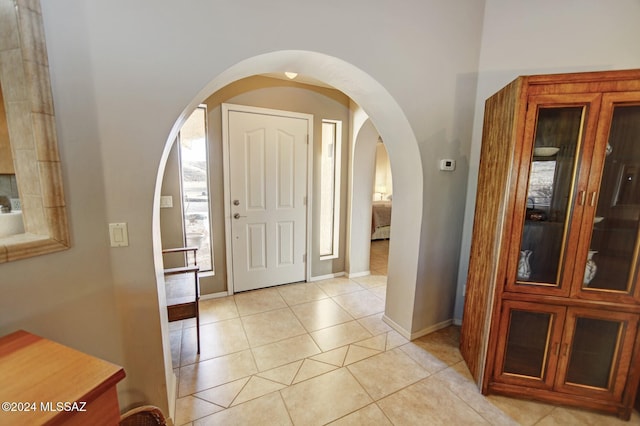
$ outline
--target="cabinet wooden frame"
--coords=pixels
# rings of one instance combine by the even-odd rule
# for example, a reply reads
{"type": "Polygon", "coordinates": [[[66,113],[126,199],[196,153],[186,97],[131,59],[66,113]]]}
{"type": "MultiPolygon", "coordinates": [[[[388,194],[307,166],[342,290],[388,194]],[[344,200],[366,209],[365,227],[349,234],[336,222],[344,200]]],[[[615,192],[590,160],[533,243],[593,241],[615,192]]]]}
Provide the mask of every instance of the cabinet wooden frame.
{"type": "Polygon", "coordinates": [[[640,313],[639,267],[640,241],[636,236],[633,258],[628,285],[630,292],[592,290],[583,285],[585,267],[594,221],[614,105],[640,105],[640,70],[628,70],[519,77],[486,101],[473,233],[460,342],[460,351],[483,394],[497,393],[598,410],[629,418],[640,378],[640,343],[638,339],[637,320],[640,313]],[[531,163],[537,112],[538,107],[583,105],[586,109],[582,131],[582,145],[577,155],[580,163],[571,190],[570,221],[561,267],[564,274],[558,287],[538,286],[517,282],[517,264],[525,216],[528,179],[531,163]],[[566,373],[566,359],[559,357],[552,388],[545,384],[533,387],[521,378],[500,376],[500,365],[504,361],[505,327],[505,310],[520,303],[527,303],[547,309],[564,311],[565,319],[560,328],[564,333],[571,329],[574,313],[591,312],[612,319],[623,316],[626,322],[624,337],[610,387],[605,391],[559,383],[566,373]]]}

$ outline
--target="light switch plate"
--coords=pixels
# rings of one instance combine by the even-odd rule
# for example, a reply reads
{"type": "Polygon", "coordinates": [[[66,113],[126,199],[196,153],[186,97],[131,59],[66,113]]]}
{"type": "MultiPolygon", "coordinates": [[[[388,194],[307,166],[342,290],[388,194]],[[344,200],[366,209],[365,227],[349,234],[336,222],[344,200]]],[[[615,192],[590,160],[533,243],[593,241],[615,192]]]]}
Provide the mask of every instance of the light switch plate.
{"type": "Polygon", "coordinates": [[[109,231],[111,247],[124,247],[129,245],[128,240],[128,236],[127,223],[109,223],[109,231]]]}
{"type": "Polygon", "coordinates": [[[161,196],[160,199],[160,208],[172,208],[173,206],[172,197],[171,195],[167,195],[165,196],[161,196]]]}

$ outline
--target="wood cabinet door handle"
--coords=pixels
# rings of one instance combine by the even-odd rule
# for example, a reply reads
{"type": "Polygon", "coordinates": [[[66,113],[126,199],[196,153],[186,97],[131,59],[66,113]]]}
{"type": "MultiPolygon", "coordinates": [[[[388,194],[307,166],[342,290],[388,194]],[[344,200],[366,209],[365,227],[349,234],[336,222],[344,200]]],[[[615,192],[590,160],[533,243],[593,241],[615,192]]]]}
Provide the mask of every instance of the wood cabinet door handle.
{"type": "Polygon", "coordinates": [[[597,192],[595,192],[595,191],[591,193],[590,204],[591,207],[594,207],[595,205],[595,203],[597,192]]]}
{"type": "Polygon", "coordinates": [[[586,196],[586,192],[582,190],[580,191],[579,192],[578,205],[583,206],[585,201],[586,196]]]}

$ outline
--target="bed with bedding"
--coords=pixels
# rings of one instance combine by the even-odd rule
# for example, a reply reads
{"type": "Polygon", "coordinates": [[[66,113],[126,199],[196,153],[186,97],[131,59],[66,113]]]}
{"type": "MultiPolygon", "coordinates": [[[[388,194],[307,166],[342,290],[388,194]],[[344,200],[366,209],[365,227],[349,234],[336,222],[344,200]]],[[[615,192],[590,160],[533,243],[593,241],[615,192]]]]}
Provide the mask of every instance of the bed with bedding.
{"type": "Polygon", "coordinates": [[[390,235],[391,205],[391,201],[374,201],[372,204],[372,229],[371,240],[388,239],[390,235]]]}

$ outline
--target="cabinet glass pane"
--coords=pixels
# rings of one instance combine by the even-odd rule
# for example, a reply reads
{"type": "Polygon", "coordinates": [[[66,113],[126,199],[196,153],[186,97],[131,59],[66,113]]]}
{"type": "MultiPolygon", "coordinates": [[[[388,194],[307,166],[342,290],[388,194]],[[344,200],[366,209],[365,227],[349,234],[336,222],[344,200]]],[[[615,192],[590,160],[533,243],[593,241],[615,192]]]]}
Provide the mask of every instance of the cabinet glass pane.
{"type": "Polygon", "coordinates": [[[577,152],[579,153],[584,107],[564,107],[562,108],[539,108],[535,134],[535,141],[529,177],[526,213],[517,272],[517,281],[545,285],[558,286],[560,267],[564,256],[563,249],[567,232],[576,167],[577,152]]]}
{"type": "Polygon", "coordinates": [[[576,324],[566,378],[566,382],[575,384],[607,389],[609,388],[612,367],[620,338],[620,322],[581,317],[576,319],[576,324]]]}
{"type": "Polygon", "coordinates": [[[546,313],[513,310],[511,312],[503,372],[523,376],[542,378],[547,356],[548,344],[552,322],[552,314],[546,313]]]}
{"type": "Polygon", "coordinates": [[[634,260],[637,256],[640,204],[640,106],[615,106],[613,113],[596,213],[590,247],[590,251],[582,288],[621,292],[633,292],[634,272],[635,267],[634,260]]]}

